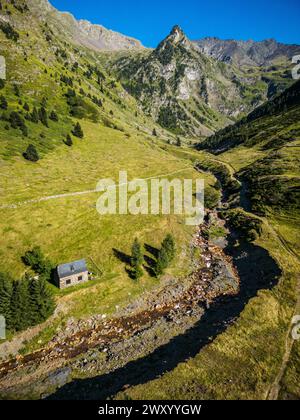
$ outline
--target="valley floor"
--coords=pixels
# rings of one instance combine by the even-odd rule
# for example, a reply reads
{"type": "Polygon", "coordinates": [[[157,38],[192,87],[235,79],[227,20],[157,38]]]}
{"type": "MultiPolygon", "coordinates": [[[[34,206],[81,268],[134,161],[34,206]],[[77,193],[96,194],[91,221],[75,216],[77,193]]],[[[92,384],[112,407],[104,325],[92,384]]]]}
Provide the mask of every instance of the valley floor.
{"type": "MultiPolygon", "coordinates": [[[[210,272],[196,265],[213,244],[205,245],[202,235],[194,237],[200,250],[194,257],[191,248],[192,232],[184,229],[182,224],[174,219],[143,220],[127,219],[124,225],[107,220],[98,231],[101,235],[78,236],[82,222],[88,227],[98,223],[91,217],[94,199],[72,195],[85,188],[81,176],[66,197],[37,202],[43,194],[51,197],[59,192],[55,164],[59,151],[40,164],[47,168],[48,185],[41,182],[42,189],[28,183],[23,192],[17,184],[9,189],[3,208],[3,228],[6,234],[7,261],[18,276],[23,269],[19,259],[23,252],[38,242],[54,260],[73,258],[75,252],[90,248],[89,254],[96,267],[104,269],[95,282],[81,288],[57,293],[59,312],[36,332],[29,342],[18,341],[15,350],[20,352],[18,357],[1,365],[0,393],[3,398],[17,398],[23,395],[32,398],[92,398],[177,399],[187,398],[196,399],[275,399],[284,394],[285,398],[298,395],[293,362],[298,356],[296,345],[290,342],[291,319],[295,311],[299,261],[298,251],[293,244],[294,228],[283,215],[271,215],[263,219],[263,235],[253,244],[234,246],[234,236],[230,235],[226,253],[231,256],[241,284],[239,291],[227,282],[226,290],[220,288],[218,273],[214,266],[213,281],[205,281],[210,272]],[[128,251],[132,237],[138,231],[147,244],[158,244],[157,235],[170,230],[175,234],[181,250],[180,259],[160,285],[150,276],[135,284],[127,278],[123,264],[110,256],[116,236],[122,235],[122,251],[128,251]],[[66,243],[56,250],[52,245],[51,237],[56,238],[60,228],[71,223],[77,226],[68,238],[63,231],[58,237],[66,243]],[[39,229],[32,233],[32,220],[38,220],[39,229]],[[49,233],[46,239],[40,229],[42,225],[49,233]],[[157,297],[159,289],[163,300],[157,297]],[[77,207],[71,206],[75,198],[77,207]],[[16,202],[24,204],[14,208],[16,202]],[[11,246],[13,240],[15,245],[13,253],[11,246]]],[[[137,144],[147,152],[147,160],[132,175],[141,170],[146,179],[156,175],[150,166],[157,167],[157,158],[160,162],[160,173],[187,172],[192,177],[198,176],[193,167],[196,161],[215,160],[226,165],[233,177],[236,166],[227,159],[217,159],[210,155],[170,146],[161,149],[159,142],[152,143],[150,159],[148,145],[141,139],[137,144]]],[[[212,174],[203,173],[208,185],[213,185],[216,180],[212,174]]],[[[210,259],[214,260],[219,251],[212,247],[210,259]]],[[[100,171],[101,175],[110,172],[106,159],[104,171],[100,171]]],[[[27,173],[27,178],[37,179],[37,173],[27,173]]],[[[104,151],[100,141],[95,141],[100,153],[104,151]]],[[[84,145],[78,145],[85,160],[84,145]]],[[[221,258],[227,265],[230,260],[225,255],[221,258]]],[[[44,172],[43,167],[37,167],[41,177],[44,172]]],[[[125,141],[116,136],[113,142],[125,141]]],[[[5,359],[11,348],[7,345],[5,359]]],[[[132,167],[127,159],[125,167],[132,167]]],[[[97,179],[89,174],[89,181],[97,179]]],[[[132,150],[128,143],[129,157],[132,150]]]]}

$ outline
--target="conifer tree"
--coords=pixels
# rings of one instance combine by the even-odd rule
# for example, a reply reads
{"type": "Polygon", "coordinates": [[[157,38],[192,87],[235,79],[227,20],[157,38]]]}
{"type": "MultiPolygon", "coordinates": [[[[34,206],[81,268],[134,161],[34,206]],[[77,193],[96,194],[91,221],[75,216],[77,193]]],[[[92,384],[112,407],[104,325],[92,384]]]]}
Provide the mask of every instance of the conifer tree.
{"type": "Polygon", "coordinates": [[[73,130],[72,133],[75,137],[82,138],[84,137],[84,134],[80,124],[79,123],[78,121],[75,125],[73,130]]]}
{"type": "Polygon", "coordinates": [[[155,267],[155,269],[154,270],[157,277],[164,274],[165,270],[168,266],[169,262],[168,255],[166,249],[162,247],[159,252],[155,267]]]}
{"type": "Polygon", "coordinates": [[[27,281],[23,280],[18,280],[13,282],[13,287],[11,301],[12,326],[12,329],[16,331],[21,331],[25,329],[32,324],[30,323],[29,310],[29,291],[27,285],[27,281]]]}
{"type": "Polygon", "coordinates": [[[28,160],[32,162],[36,162],[40,159],[39,156],[39,155],[34,145],[30,144],[27,148],[23,156],[28,160]]]}
{"type": "Polygon", "coordinates": [[[3,273],[0,273],[0,315],[4,316],[6,323],[6,328],[10,330],[11,328],[12,330],[12,316],[11,309],[12,287],[12,279],[7,275],[3,273]]]}
{"type": "Polygon", "coordinates": [[[28,103],[26,102],[23,107],[24,110],[28,112],[29,112],[30,109],[28,103]]]}
{"type": "Polygon", "coordinates": [[[39,115],[37,110],[36,107],[34,107],[32,112],[31,115],[31,120],[32,122],[37,124],[39,121],[39,115]]]}
{"type": "Polygon", "coordinates": [[[175,242],[174,237],[170,234],[168,234],[165,238],[162,243],[162,248],[164,248],[166,252],[168,259],[169,264],[175,258],[176,250],[175,242]]]}
{"type": "Polygon", "coordinates": [[[55,307],[54,299],[44,278],[41,277],[37,280],[33,279],[30,282],[30,315],[32,324],[35,325],[39,323],[44,322],[49,316],[53,314],[55,307]]]}
{"type": "Polygon", "coordinates": [[[20,91],[19,86],[15,84],[14,87],[14,92],[15,96],[20,97],[20,91]]]}
{"type": "Polygon", "coordinates": [[[6,98],[2,95],[0,98],[0,108],[4,110],[7,110],[8,106],[8,104],[6,98]]]}
{"type": "Polygon", "coordinates": [[[47,127],[48,127],[48,119],[47,112],[45,108],[46,107],[41,107],[39,111],[39,119],[42,123],[44,125],[47,127]]]}
{"type": "Polygon", "coordinates": [[[72,138],[71,138],[70,134],[67,134],[66,139],[64,141],[67,146],[71,147],[73,144],[72,138]]]}
{"type": "Polygon", "coordinates": [[[137,238],[136,238],[132,246],[131,255],[132,277],[136,280],[142,277],[143,273],[141,266],[143,262],[143,255],[142,248],[137,238]]]}
{"type": "Polygon", "coordinates": [[[58,116],[55,111],[51,111],[50,116],[49,114],[49,119],[50,119],[55,122],[58,122],[59,120],[58,116]]]}

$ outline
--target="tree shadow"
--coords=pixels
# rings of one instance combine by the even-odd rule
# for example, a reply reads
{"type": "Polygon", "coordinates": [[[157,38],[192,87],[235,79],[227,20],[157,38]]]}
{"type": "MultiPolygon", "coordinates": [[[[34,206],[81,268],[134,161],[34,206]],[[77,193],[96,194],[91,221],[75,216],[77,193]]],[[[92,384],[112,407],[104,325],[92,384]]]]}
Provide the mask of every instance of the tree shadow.
{"type": "Polygon", "coordinates": [[[234,297],[230,296],[220,297],[216,299],[198,322],[186,332],[175,337],[166,344],[158,348],[152,353],[135,361],[130,362],[112,372],[88,379],[76,379],[65,385],[47,399],[58,400],[105,400],[115,395],[126,387],[130,387],[151,381],[172,370],[180,363],[194,357],[208,344],[227,329],[243,311],[249,300],[256,296],[259,290],[266,289],[271,289],[277,284],[281,271],[275,261],[266,250],[253,244],[244,243],[235,248],[233,242],[228,245],[229,252],[233,257],[234,263],[238,271],[241,282],[239,294],[234,297]]]}
{"type": "Polygon", "coordinates": [[[148,244],[144,244],[145,251],[147,252],[153,256],[155,260],[158,258],[159,253],[159,249],[152,246],[148,244]]]}
{"type": "Polygon", "coordinates": [[[113,252],[116,258],[118,258],[121,262],[130,266],[131,266],[131,256],[130,256],[119,250],[115,249],[113,249],[113,252]]]}
{"type": "Polygon", "coordinates": [[[156,262],[157,261],[147,255],[144,255],[144,259],[146,264],[143,265],[144,268],[148,273],[151,277],[156,277],[155,270],[156,262]]]}

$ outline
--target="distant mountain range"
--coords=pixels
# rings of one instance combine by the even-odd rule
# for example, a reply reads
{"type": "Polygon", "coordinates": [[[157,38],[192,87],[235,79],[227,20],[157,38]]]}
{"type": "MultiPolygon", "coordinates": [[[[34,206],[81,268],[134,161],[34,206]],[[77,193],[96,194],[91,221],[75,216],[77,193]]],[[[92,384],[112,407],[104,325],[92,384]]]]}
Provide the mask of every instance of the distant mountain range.
{"type": "Polygon", "coordinates": [[[288,45],[280,43],[273,39],[270,39],[259,42],[251,41],[222,40],[214,37],[208,37],[194,42],[199,47],[200,51],[220,61],[232,63],[239,65],[258,66],[263,66],[270,65],[277,60],[290,60],[294,55],[299,54],[300,49],[300,45],[288,45]]]}
{"type": "MultiPolygon", "coordinates": [[[[74,16],[67,12],[60,12],[52,6],[48,0],[28,0],[27,2],[31,9],[44,20],[48,20],[60,30],[67,32],[74,42],[93,49],[114,51],[123,50],[132,50],[145,48],[140,41],[131,37],[107,29],[101,25],[93,24],[86,20],[76,20],[74,16]]],[[[300,53],[300,45],[288,45],[280,43],[273,39],[270,39],[259,42],[251,41],[222,40],[215,37],[207,37],[199,40],[192,41],[199,49],[203,53],[220,61],[234,63],[240,65],[268,65],[279,59],[291,59],[293,55],[300,53]]]]}
{"type": "Polygon", "coordinates": [[[164,127],[180,135],[205,136],[230,123],[240,116],[249,112],[273,96],[288,87],[293,81],[290,69],[292,55],[300,51],[300,46],[285,46],[274,41],[266,41],[262,43],[251,43],[240,44],[229,41],[221,42],[217,53],[217,39],[207,39],[203,43],[190,41],[179,26],[175,26],[169,35],[159,45],[155,50],[146,50],[138,54],[125,54],[118,56],[112,66],[110,61],[109,66],[115,71],[116,77],[120,80],[127,91],[139,101],[144,111],[150,115],[164,127]],[[259,61],[266,64],[258,66],[259,61]],[[266,48],[269,42],[271,49],[266,48]]]}
{"type": "MultiPolygon", "coordinates": [[[[144,48],[140,41],[83,20],[77,20],[69,13],[57,11],[47,0],[29,0],[25,3],[21,2],[14,4],[26,5],[31,22],[18,18],[16,13],[5,13],[5,6],[0,11],[0,20],[21,32],[29,32],[36,25],[36,40],[46,37],[48,46],[34,53],[41,56],[51,54],[60,46],[55,55],[59,54],[71,45],[82,53],[95,54],[91,62],[100,60],[107,73],[121,83],[123,88],[136,100],[141,110],[164,128],[176,135],[192,137],[207,136],[235,121],[285,89],[293,82],[291,74],[291,59],[293,55],[300,54],[300,46],[279,44],[274,39],[260,42],[231,40],[223,41],[216,38],[207,38],[197,41],[191,41],[179,26],[174,26],[169,35],[154,49],[144,48]],[[102,55],[104,51],[111,54],[102,55]],[[54,37],[57,43],[54,47],[54,37]]],[[[23,41],[25,51],[31,49],[28,38],[23,41]]],[[[71,61],[75,60],[74,52],[71,61]]]]}

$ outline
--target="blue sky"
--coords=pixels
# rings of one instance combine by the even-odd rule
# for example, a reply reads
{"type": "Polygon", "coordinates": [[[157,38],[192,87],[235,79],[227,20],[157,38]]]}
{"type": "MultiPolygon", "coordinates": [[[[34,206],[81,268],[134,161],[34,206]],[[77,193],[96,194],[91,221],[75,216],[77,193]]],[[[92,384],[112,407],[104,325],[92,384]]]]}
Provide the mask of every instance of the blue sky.
{"type": "Polygon", "coordinates": [[[300,44],[300,0],[222,0],[150,0],[49,0],[58,10],[71,12],[75,17],[89,20],[93,23],[101,24],[108,28],[139,39],[146,47],[155,47],[170,31],[175,24],[179,24],[191,39],[197,39],[207,36],[215,36],[225,39],[230,38],[248,40],[246,39],[260,40],[272,38],[285,43],[295,43],[300,44]]]}

